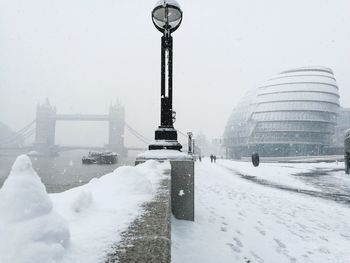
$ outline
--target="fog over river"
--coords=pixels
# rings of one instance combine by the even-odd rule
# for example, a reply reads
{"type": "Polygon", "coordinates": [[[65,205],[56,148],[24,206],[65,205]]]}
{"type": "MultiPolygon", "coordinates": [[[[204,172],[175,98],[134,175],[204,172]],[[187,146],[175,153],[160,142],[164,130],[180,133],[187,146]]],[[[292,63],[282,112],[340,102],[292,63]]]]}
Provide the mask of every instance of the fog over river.
{"type": "MultiPolygon", "coordinates": [[[[116,164],[108,165],[83,165],[81,160],[82,156],[87,155],[89,151],[77,150],[59,153],[59,156],[31,156],[33,167],[45,185],[48,192],[50,193],[61,192],[74,187],[85,184],[95,177],[100,177],[115,170],[118,166],[129,164],[133,164],[135,157],[131,156],[126,158],[122,158],[118,156],[118,161],[116,164]]],[[[12,165],[16,158],[16,156],[0,156],[0,188],[1,188],[11,169],[12,165]]]]}

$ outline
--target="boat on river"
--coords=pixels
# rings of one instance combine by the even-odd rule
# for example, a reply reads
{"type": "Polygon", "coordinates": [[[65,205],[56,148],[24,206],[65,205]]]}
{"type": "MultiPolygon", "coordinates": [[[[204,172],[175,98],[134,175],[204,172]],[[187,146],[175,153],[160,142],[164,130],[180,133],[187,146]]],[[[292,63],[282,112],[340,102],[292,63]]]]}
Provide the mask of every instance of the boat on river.
{"type": "Polygon", "coordinates": [[[117,153],[113,152],[89,152],[88,156],[84,156],[82,159],[82,163],[85,164],[113,164],[117,163],[118,159],[118,157],[117,153]]]}

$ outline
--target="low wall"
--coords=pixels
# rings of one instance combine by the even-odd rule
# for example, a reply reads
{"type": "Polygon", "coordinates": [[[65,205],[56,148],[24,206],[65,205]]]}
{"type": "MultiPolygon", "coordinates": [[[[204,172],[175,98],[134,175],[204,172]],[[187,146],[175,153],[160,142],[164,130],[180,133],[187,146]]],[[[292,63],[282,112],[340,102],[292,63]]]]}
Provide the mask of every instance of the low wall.
{"type": "MultiPolygon", "coordinates": [[[[108,263],[114,262],[127,263],[139,262],[166,263],[171,262],[171,216],[172,214],[178,219],[194,221],[194,161],[190,158],[183,160],[170,160],[171,168],[164,171],[165,179],[163,179],[156,195],[154,199],[143,206],[144,213],[133,222],[126,231],[121,234],[122,240],[114,247],[114,252],[109,254],[105,262],[108,263]]],[[[146,159],[138,159],[135,163],[136,165],[146,161],[146,159]]],[[[161,162],[167,160],[157,160],[161,162]]]]}
{"type": "Polygon", "coordinates": [[[166,178],[161,182],[155,197],[151,202],[145,203],[143,207],[144,213],[133,222],[126,231],[121,234],[122,239],[115,247],[114,252],[109,254],[105,262],[111,263],[112,262],[128,263],[139,262],[152,262],[156,263],[164,262],[166,263],[171,261],[171,208],[170,193],[171,189],[170,176],[170,169],[165,171],[166,178]]]}

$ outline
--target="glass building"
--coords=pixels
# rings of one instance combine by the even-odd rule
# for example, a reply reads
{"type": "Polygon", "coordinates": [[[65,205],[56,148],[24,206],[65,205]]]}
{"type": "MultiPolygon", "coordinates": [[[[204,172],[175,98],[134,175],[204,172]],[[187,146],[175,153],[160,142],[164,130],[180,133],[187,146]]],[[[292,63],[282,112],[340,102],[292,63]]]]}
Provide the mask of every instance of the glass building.
{"type": "Polygon", "coordinates": [[[336,123],[339,109],[339,96],[337,84],[331,69],[323,67],[305,67],[284,71],[270,79],[262,86],[246,94],[233,111],[226,126],[224,134],[224,144],[229,158],[239,158],[243,156],[250,156],[252,152],[256,151],[262,156],[283,156],[316,155],[325,154],[330,146],[336,123]]]}
{"type": "Polygon", "coordinates": [[[344,152],[344,143],[345,135],[347,130],[350,129],[350,108],[340,108],[339,113],[337,119],[337,124],[335,128],[335,133],[333,139],[332,145],[333,149],[332,149],[331,153],[338,154],[342,155],[344,152]]]}

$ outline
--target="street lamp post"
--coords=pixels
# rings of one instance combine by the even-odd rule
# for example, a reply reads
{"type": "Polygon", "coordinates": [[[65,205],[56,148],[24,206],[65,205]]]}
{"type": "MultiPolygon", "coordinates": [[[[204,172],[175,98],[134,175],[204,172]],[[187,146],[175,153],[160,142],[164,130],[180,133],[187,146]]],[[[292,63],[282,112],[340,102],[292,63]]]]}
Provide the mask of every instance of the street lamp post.
{"type": "Polygon", "coordinates": [[[173,62],[173,42],[171,34],[173,32],[179,27],[182,21],[182,11],[178,3],[173,0],[161,0],[156,5],[152,12],[152,20],[156,28],[163,33],[161,40],[161,124],[155,132],[155,142],[149,146],[149,150],[164,149],[181,150],[182,146],[177,140],[177,132],[173,126],[175,114],[172,107],[172,90],[173,86],[172,84],[173,62]]]}

